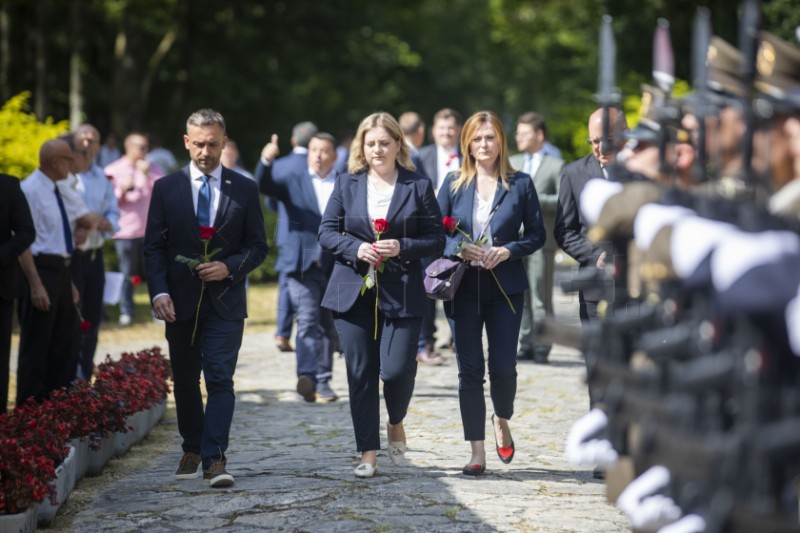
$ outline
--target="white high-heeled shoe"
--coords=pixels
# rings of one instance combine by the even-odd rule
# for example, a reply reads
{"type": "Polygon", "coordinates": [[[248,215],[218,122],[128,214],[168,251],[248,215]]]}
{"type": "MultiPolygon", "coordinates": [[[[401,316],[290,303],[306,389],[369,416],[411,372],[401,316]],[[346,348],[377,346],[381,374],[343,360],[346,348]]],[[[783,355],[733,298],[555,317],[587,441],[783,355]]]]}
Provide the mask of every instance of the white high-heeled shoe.
{"type": "Polygon", "coordinates": [[[368,463],[360,463],[354,470],[354,475],[359,478],[370,478],[374,476],[377,470],[377,466],[373,466],[368,463]]]}

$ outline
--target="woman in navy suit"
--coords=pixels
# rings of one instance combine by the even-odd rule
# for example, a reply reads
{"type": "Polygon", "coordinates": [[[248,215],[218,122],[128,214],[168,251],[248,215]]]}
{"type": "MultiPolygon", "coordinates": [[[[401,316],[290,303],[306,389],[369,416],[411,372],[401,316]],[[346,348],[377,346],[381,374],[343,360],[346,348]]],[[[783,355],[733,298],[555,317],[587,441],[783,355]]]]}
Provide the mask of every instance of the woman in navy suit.
{"type": "Polygon", "coordinates": [[[459,373],[459,399],[465,438],[471,445],[471,459],[461,472],[466,475],[479,475],[485,471],[486,457],[484,445],[486,412],[483,386],[486,366],[482,338],[484,325],[487,333],[490,391],[494,412],[492,418],[497,454],[503,463],[511,463],[515,449],[508,422],[512,415],[516,388],[516,345],[520,328],[524,291],[528,289],[528,282],[522,258],[541,248],[546,240],[537,193],[529,175],[514,171],[509,161],[506,137],[500,120],[493,112],[481,111],[470,117],[462,129],[461,150],[465,156],[460,170],[447,176],[439,191],[438,202],[445,217],[452,217],[457,226],[448,237],[445,254],[471,262],[453,299],[445,305],[445,312],[453,327],[459,373]]]}
{"type": "Polygon", "coordinates": [[[335,263],[321,306],[332,310],[344,351],[349,385],[350,403],[357,448],[362,459],[354,472],[357,477],[372,477],[375,473],[377,452],[380,448],[379,421],[379,377],[384,383],[384,395],[389,419],[387,425],[388,455],[395,464],[405,465],[406,438],[403,423],[415,384],[417,343],[426,303],[420,259],[442,253],[445,241],[440,212],[430,180],[415,173],[409,150],[398,124],[390,114],[380,112],[370,115],[361,122],[353,142],[348,164],[349,173],[338,177],[321,223],[319,237],[322,247],[335,255],[335,263]]]}

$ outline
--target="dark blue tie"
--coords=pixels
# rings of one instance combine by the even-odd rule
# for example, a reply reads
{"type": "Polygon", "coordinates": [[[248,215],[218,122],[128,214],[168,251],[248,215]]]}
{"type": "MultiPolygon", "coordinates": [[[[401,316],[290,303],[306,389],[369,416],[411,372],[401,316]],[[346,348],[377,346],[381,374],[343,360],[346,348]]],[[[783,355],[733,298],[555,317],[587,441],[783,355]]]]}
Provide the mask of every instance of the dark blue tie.
{"type": "Polygon", "coordinates": [[[201,178],[203,182],[199,190],[197,206],[197,217],[199,226],[210,226],[210,206],[211,192],[209,182],[210,177],[204,174],[201,178]]]}
{"type": "Polygon", "coordinates": [[[66,248],[69,255],[72,255],[74,248],[72,232],[69,221],[63,201],[57,186],[55,188],[55,194],[59,208],[62,220],[63,231],[66,244],[66,248]]]}

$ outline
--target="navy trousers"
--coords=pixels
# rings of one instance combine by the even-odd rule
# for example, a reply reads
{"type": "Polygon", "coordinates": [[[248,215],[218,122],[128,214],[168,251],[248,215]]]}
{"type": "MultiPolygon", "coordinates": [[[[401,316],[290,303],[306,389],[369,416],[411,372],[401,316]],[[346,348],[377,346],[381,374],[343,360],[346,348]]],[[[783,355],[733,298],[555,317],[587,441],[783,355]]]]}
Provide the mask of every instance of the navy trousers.
{"type": "Polygon", "coordinates": [[[210,302],[207,290],[201,306],[196,337],[192,346],[192,333],[195,322],[194,317],[186,321],[166,323],[166,337],[168,342],[171,362],[179,433],[183,439],[182,447],[184,452],[200,453],[204,468],[208,468],[212,462],[225,459],[235,402],[233,377],[242,340],[244,320],[228,320],[218,314],[210,302]],[[207,391],[207,402],[204,410],[199,380],[202,371],[207,391]]]}
{"type": "Polygon", "coordinates": [[[351,414],[353,421],[357,450],[361,452],[380,449],[380,438],[379,379],[385,383],[383,391],[390,424],[398,424],[405,418],[414,388],[417,368],[416,355],[420,330],[421,318],[389,318],[378,312],[378,322],[377,339],[374,338],[375,317],[374,312],[374,291],[368,291],[358,299],[352,308],[344,313],[334,313],[334,320],[343,346],[348,378],[351,414]]]}
{"type": "Polygon", "coordinates": [[[292,304],[288,286],[288,275],[283,272],[279,272],[278,277],[278,293],[276,327],[276,331],[275,336],[281,336],[289,339],[292,334],[292,329],[294,318],[295,310],[292,304]]]}
{"type": "Polygon", "coordinates": [[[459,400],[465,441],[484,441],[485,437],[486,408],[484,394],[484,386],[487,361],[484,357],[483,344],[483,331],[485,325],[488,341],[488,367],[490,378],[490,394],[495,414],[507,420],[512,417],[517,382],[516,363],[517,341],[521,322],[524,293],[508,295],[517,313],[513,313],[489,271],[469,267],[453,300],[445,303],[445,312],[453,325],[459,376],[459,400]]]}
{"type": "Polygon", "coordinates": [[[319,266],[313,265],[305,273],[293,273],[288,275],[287,286],[295,312],[297,323],[296,349],[297,375],[309,375],[316,383],[328,382],[332,376],[334,348],[338,346],[338,336],[334,325],[331,311],[320,306],[328,280],[319,266]]]}

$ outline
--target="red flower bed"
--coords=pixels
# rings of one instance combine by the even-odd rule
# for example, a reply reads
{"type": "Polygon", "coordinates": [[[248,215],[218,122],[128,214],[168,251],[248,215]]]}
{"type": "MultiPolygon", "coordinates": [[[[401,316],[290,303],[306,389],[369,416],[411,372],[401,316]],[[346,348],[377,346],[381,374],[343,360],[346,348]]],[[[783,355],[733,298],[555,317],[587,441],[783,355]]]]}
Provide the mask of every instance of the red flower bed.
{"type": "Polygon", "coordinates": [[[77,381],[69,388],[53,392],[48,400],[39,405],[32,399],[8,415],[0,415],[0,515],[23,512],[34,503],[42,501],[51,490],[50,484],[55,478],[55,469],[69,454],[68,439],[90,436],[90,445],[97,447],[101,437],[118,431],[127,432],[125,420],[127,416],[148,408],[166,398],[170,391],[169,382],[171,378],[170,363],[157,346],[134,354],[124,353],[118,361],[107,360],[99,366],[95,382],[77,381]]]}

